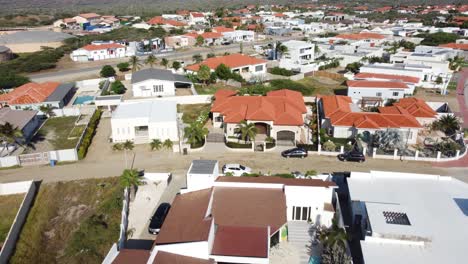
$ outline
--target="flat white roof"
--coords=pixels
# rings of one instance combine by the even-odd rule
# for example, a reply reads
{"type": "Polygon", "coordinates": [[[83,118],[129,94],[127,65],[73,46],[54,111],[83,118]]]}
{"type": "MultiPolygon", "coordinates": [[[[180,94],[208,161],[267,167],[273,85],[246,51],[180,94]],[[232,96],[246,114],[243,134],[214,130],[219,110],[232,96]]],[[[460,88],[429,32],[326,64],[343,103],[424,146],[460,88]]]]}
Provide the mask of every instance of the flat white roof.
{"type": "Polygon", "coordinates": [[[466,263],[468,256],[468,185],[454,178],[431,175],[372,171],[368,173],[353,172],[348,180],[350,196],[353,201],[365,202],[372,232],[372,237],[367,236],[361,243],[364,260],[366,264],[421,263],[429,264],[450,263],[466,263]],[[388,224],[382,212],[406,213],[410,225],[388,224]]]}
{"type": "Polygon", "coordinates": [[[119,105],[112,115],[112,119],[125,119],[144,118],[148,118],[150,122],[172,122],[177,120],[177,110],[176,103],[173,101],[153,100],[155,101],[129,102],[124,102],[119,105]]]}
{"type": "Polygon", "coordinates": [[[311,47],[314,45],[305,41],[291,40],[281,43],[283,44],[283,45],[288,47],[292,49],[293,48],[306,48],[311,47]]]}

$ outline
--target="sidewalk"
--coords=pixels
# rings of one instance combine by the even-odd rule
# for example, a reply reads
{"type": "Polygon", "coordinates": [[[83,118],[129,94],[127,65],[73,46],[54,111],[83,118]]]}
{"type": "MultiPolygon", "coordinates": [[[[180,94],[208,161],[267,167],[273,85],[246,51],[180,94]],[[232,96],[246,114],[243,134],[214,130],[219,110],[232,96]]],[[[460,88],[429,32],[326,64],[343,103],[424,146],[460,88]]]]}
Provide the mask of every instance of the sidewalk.
{"type": "Polygon", "coordinates": [[[464,68],[460,71],[459,76],[460,74],[457,86],[457,98],[459,105],[460,111],[456,114],[463,120],[463,124],[462,124],[464,128],[468,128],[468,106],[467,108],[468,102],[468,68],[464,68]]]}

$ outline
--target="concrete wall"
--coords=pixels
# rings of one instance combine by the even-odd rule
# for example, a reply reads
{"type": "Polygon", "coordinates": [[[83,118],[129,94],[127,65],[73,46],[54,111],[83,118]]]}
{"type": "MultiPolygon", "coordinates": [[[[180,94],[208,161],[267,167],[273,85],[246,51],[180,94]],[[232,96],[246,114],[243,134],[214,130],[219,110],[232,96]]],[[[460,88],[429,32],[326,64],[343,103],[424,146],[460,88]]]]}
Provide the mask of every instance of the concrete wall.
{"type": "Polygon", "coordinates": [[[205,104],[211,103],[211,101],[212,95],[199,95],[193,96],[195,95],[191,95],[187,96],[176,96],[160,98],[143,98],[126,100],[125,102],[140,102],[158,100],[173,101],[177,103],[178,104],[202,104],[207,103],[205,104]]]}
{"type": "Polygon", "coordinates": [[[71,116],[79,116],[80,114],[80,108],[78,107],[65,107],[67,108],[57,109],[53,109],[53,111],[56,117],[71,116]]]}
{"type": "Polygon", "coordinates": [[[0,158],[0,167],[10,167],[20,165],[20,163],[18,157],[19,156],[6,156],[8,157],[4,157],[0,158]]]}
{"type": "Polygon", "coordinates": [[[38,187],[35,182],[31,181],[27,182],[22,182],[6,184],[2,184],[2,189],[12,189],[20,193],[26,192],[26,194],[14,221],[11,227],[3,247],[0,252],[0,263],[7,263],[14,251],[15,246],[20,234],[21,230],[26,219],[35,197],[36,193],[38,187]],[[26,189],[26,191],[23,190],[26,189]]]}
{"type": "Polygon", "coordinates": [[[132,84],[132,88],[133,96],[136,97],[144,97],[165,96],[174,96],[175,94],[175,83],[172,81],[159,80],[153,79],[149,79],[151,80],[146,80],[138,83],[132,84]],[[162,91],[157,91],[157,89],[155,90],[154,86],[159,86],[157,85],[162,85],[163,87],[162,91]]]}

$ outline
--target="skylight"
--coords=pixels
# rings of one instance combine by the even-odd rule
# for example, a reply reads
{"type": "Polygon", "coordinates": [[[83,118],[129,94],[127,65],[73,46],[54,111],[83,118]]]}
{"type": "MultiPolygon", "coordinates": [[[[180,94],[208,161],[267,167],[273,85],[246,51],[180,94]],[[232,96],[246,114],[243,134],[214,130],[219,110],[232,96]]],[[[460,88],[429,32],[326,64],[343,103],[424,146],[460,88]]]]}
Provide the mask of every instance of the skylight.
{"type": "Polygon", "coordinates": [[[406,213],[394,212],[384,211],[383,214],[384,218],[385,216],[386,223],[390,224],[407,225],[411,225],[406,213]]]}
{"type": "Polygon", "coordinates": [[[468,216],[468,199],[466,198],[454,198],[454,200],[457,205],[465,216],[468,216]]]}

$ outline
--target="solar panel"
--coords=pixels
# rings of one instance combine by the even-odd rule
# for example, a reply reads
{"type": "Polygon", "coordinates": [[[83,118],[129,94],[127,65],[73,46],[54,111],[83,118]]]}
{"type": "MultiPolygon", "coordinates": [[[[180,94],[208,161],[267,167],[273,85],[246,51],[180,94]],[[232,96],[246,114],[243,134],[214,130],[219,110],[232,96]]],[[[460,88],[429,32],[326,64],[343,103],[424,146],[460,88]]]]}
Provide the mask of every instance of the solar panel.
{"type": "Polygon", "coordinates": [[[390,224],[407,225],[411,225],[406,213],[394,212],[385,211],[384,210],[383,215],[386,221],[386,223],[390,224]]]}

